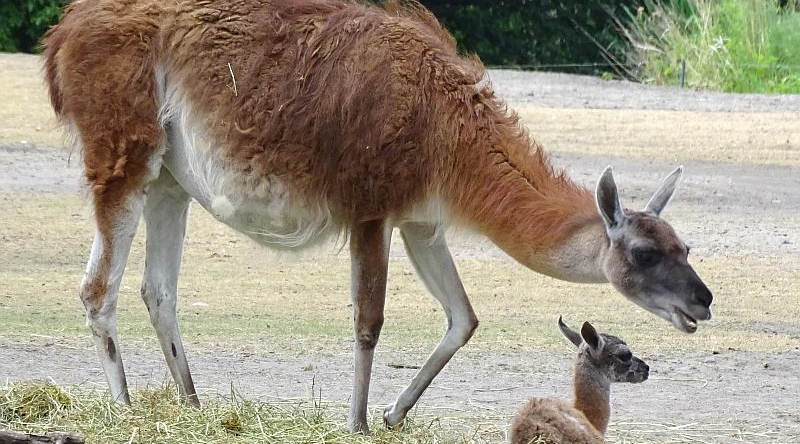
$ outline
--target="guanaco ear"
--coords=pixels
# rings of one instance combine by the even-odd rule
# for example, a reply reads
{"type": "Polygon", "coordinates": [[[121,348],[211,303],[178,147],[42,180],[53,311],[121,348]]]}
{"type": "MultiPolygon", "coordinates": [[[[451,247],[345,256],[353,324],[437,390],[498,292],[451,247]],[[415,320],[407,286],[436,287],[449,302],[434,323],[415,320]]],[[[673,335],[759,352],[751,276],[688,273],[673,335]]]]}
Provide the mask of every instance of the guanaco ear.
{"type": "Polygon", "coordinates": [[[660,216],[660,214],[670,201],[676,191],[677,185],[683,171],[683,166],[679,166],[666,178],[661,186],[654,194],[646,206],[644,211],[648,211],[660,216]]]}
{"type": "Polygon", "coordinates": [[[581,336],[583,340],[588,344],[591,351],[596,358],[604,348],[604,339],[598,333],[594,327],[588,322],[584,322],[584,323],[581,329],[581,336]]]}
{"type": "Polygon", "coordinates": [[[577,347],[579,347],[583,341],[580,335],[576,332],[570,329],[563,321],[562,316],[559,316],[558,322],[558,326],[563,336],[564,336],[577,347]]]}
{"type": "Polygon", "coordinates": [[[625,218],[624,212],[618,196],[617,188],[614,180],[611,166],[607,166],[601,175],[596,188],[596,201],[598,209],[604,221],[609,236],[614,239],[618,237],[617,233],[623,226],[625,218]]]}

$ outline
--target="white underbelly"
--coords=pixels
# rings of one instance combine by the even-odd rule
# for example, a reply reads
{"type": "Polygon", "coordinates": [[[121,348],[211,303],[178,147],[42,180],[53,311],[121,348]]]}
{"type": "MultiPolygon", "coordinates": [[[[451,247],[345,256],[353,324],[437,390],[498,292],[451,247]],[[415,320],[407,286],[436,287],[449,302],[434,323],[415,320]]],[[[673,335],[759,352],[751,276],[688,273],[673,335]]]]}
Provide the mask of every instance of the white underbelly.
{"type": "Polygon", "coordinates": [[[247,235],[258,242],[274,248],[287,249],[299,249],[319,242],[338,230],[325,203],[311,204],[288,186],[276,173],[258,177],[248,176],[223,163],[210,148],[209,142],[193,132],[178,129],[170,133],[168,147],[163,159],[164,164],[183,188],[218,220],[247,235]]]}

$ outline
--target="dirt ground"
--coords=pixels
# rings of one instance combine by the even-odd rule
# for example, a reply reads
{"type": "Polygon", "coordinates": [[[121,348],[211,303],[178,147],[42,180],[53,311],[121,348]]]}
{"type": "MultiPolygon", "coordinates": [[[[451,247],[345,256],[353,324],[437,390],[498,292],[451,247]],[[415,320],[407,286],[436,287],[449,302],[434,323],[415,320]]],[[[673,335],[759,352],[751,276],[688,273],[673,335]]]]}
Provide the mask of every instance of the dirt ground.
{"type": "MultiPolygon", "coordinates": [[[[643,202],[660,178],[681,162],[686,171],[679,193],[666,215],[693,247],[693,257],[746,256],[795,267],[800,263],[800,96],[733,95],[656,87],[570,75],[492,71],[490,76],[499,94],[514,108],[534,108],[536,115],[579,116],[586,110],[599,113],[620,110],[627,112],[666,111],[668,116],[688,116],[686,138],[723,137],[730,131],[748,131],[745,124],[729,129],[713,126],[748,115],[775,125],[750,129],[753,139],[770,134],[785,152],[780,162],[767,159],[702,160],[702,145],[688,150],[682,158],[642,154],[617,156],[602,152],[580,153],[559,141],[559,131],[547,133],[547,124],[533,129],[551,149],[553,160],[580,182],[591,185],[604,166],[612,163],[625,201],[643,202]],[[708,115],[712,124],[705,127],[701,119],[708,115]]],[[[654,373],[646,384],[614,387],[611,439],[617,443],[636,438],[638,442],[779,443],[800,441],[800,349],[767,353],[722,349],[707,353],[647,355],[646,344],[631,344],[634,351],[646,358],[654,373]]],[[[571,353],[541,352],[521,354],[500,350],[479,354],[467,352],[458,354],[418,403],[418,413],[473,419],[472,424],[504,425],[525,397],[568,393],[571,353]]],[[[224,350],[189,352],[195,383],[203,394],[229,392],[232,383],[245,397],[308,397],[313,384],[331,402],[348,402],[352,367],[350,351],[344,348],[321,355],[286,354],[245,355],[224,350]]],[[[43,339],[27,344],[0,342],[0,377],[9,380],[52,379],[61,384],[83,384],[102,388],[106,385],[87,334],[86,346],[64,345],[59,340],[43,339]]],[[[0,147],[0,193],[75,193],[79,188],[77,162],[61,150],[15,142],[0,147]]],[[[399,368],[394,364],[419,364],[424,356],[400,356],[379,346],[369,404],[377,415],[413,376],[415,369],[399,368]]],[[[132,386],[160,385],[167,377],[162,357],[156,353],[129,349],[124,356],[132,386]]],[[[783,324],[768,319],[753,328],[787,328],[792,337],[800,338],[797,324],[783,324]]],[[[454,240],[456,254],[470,255],[471,242],[454,240]]],[[[800,291],[786,288],[785,303],[800,304],[800,291]]],[[[683,126],[664,128],[666,138],[677,137],[683,126]]],[[[615,141],[623,147],[628,138],[615,141]]]]}

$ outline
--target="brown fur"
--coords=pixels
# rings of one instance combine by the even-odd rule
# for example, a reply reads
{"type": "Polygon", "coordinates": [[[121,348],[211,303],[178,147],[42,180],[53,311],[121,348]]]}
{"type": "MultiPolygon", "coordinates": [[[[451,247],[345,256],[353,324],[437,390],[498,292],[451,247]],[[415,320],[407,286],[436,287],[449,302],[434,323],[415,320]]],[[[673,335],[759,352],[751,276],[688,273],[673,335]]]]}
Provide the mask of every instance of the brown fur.
{"type": "Polygon", "coordinates": [[[587,367],[586,363],[576,361],[573,379],[574,401],[574,408],[585,416],[590,424],[603,436],[606,432],[611,415],[610,394],[604,391],[598,380],[586,377],[586,374],[591,374],[592,369],[587,367]]]}
{"type": "Polygon", "coordinates": [[[84,173],[91,187],[98,230],[106,234],[102,267],[105,271],[96,276],[96,281],[87,283],[82,290],[82,298],[87,308],[97,310],[102,306],[105,293],[108,267],[108,252],[113,249],[110,238],[115,219],[125,198],[144,187],[146,164],[162,138],[162,130],[155,119],[157,108],[153,81],[152,46],[158,30],[157,20],[161,10],[151,5],[128,1],[85,1],[75,3],[68,7],[60,24],[50,30],[45,38],[44,51],[46,76],[49,86],[51,102],[58,115],[78,129],[83,152],[84,173]],[[129,15],[129,20],[116,20],[121,15],[129,15]]]}
{"type": "Polygon", "coordinates": [[[568,401],[551,398],[535,398],[530,400],[521,408],[512,421],[509,439],[510,444],[525,444],[542,442],[557,444],[601,444],[605,442],[602,434],[595,429],[585,427],[589,422],[585,415],[580,411],[575,409],[568,401]],[[566,416],[575,417],[580,423],[565,420],[566,416]]]}
{"type": "MultiPolygon", "coordinates": [[[[536,250],[556,245],[585,223],[598,217],[590,194],[553,171],[540,147],[532,142],[513,115],[487,85],[478,86],[486,70],[475,60],[459,58],[452,38],[421,5],[403,8],[393,3],[385,10],[334,0],[217,1],[181,2],[173,6],[152,0],[97,0],[74,3],[45,39],[46,72],[54,110],[77,127],[82,138],[87,176],[102,209],[141,184],[145,162],[164,136],[158,121],[154,70],[161,64],[169,78],[183,79],[186,97],[225,155],[247,178],[276,174],[301,193],[310,204],[326,201],[341,224],[401,215],[433,192],[441,192],[460,218],[485,232],[503,246],[523,243],[536,250]],[[116,187],[114,181],[124,176],[125,180],[116,187]]],[[[519,259],[529,252],[510,252],[519,259]]]]}

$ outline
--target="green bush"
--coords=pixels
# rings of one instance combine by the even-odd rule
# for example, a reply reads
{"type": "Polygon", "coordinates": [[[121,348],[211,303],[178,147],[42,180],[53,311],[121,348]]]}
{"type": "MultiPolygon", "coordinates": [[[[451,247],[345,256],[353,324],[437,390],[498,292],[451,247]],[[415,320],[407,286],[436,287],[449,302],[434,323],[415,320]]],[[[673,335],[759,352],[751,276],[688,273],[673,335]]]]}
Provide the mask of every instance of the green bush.
{"type": "Polygon", "coordinates": [[[627,33],[631,43],[630,59],[639,65],[638,75],[641,81],[662,84],[676,84],[678,80],[678,60],[686,60],[686,84],[691,87],[734,92],[761,92],[800,93],[800,13],[792,8],[786,9],[779,2],[770,0],[675,0],[669,1],[647,0],[644,9],[628,13],[630,26],[627,33]]]}
{"type": "Polygon", "coordinates": [[[574,72],[597,73],[624,55],[625,51],[622,38],[611,17],[622,11],[620,4],[633,9],[642,2],[634,0],[506,0],[463,3],[446,1],[422,0],[423,4],[435,14],[455,36],[462,51],[478,54],[488,66],[515,66],[574,72]]]}
{"type": "Polygon", "coordinates": [[[41,36],[48,28],[58,20],[62,9],[68,2],[68,0],[13,0],[0,2],[0,51],[7,52],[35,52],[38,48],[38,43],[41,36]]]}
{"type": "MultiPolygon", "coordinates": [[[[473,2],[456,2],[437,0],[422,0],[423,4],[431,10],[455,36],[462,51],[478,54],[488,66],[540,67],[546,65],[553,70],[595,73],[603,70],[610,60],[615,60],[624,54],[622,40],[611,18],[613,14],[621,11],[620,4],[633,8],[642,0],[488,0],[473,2]],[[573,66],[577,61],[586,66],[573,66]]],[[[39,38],[47,28],[56,22],[62,8],[69,0],[17,0],[0,2],[0,51],[36,52],[39,38]]]]}

